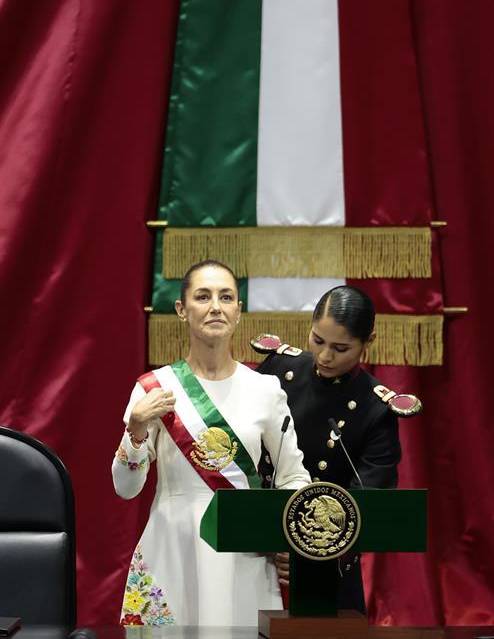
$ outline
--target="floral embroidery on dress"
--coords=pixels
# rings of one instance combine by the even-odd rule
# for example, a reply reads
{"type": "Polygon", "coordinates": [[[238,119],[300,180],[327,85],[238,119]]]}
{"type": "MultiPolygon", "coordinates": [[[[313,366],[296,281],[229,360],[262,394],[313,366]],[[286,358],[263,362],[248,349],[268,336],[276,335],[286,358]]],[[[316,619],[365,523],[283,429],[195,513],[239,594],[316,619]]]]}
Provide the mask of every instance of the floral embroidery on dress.
{"type": "Polygon", "coordinates": [[[118,461],[129,468],[129,470],[145,470],[146,466],[148,460],[145,458],[139,462],[131,462],[128,460],[128,456],[126,451],[121,444],[115,454],[118,461]]]}
{"type": "Polygon", "coordinates": [[[135,549],[129,571],[122,609],[121,625],[155,625],[174,624],[175,620],[166,602],[162,589],[157,585],[153,576],[149,571],[148,566],[144,563],[141,546],[139,544],[135,549]]]}

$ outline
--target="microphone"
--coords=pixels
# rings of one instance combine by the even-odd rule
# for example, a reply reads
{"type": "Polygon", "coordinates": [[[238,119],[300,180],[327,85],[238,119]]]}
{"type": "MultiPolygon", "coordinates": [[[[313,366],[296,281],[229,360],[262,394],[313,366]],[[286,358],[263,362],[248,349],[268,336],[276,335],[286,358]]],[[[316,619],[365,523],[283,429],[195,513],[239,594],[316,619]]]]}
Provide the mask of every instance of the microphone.
{"type": "Polygon", "coordinates": [[[88,628],[77,628],[68,635],[68,639],[96,639],[97,637],[96,633],[92,630],[88,628]]]}
{"type": "Polygon", "coordinates": [[[272,476],[270,486],[271,490],[274,486],[274,482],[278,467],[283,441],[284,436],[288,428],[290,421],[290,417],[288,414],[284,419],[281,429],[281,434],[279,447],[275,464],[274,464],[272,476]]]}
{"type": "Polygon", "coordinates": [[[342,433],[336,422],[333,418],[329,418],[328,422],[331,429],[330,436],[331,439],[336,442],[339,441],[341,446],[343,450],[362,489],[364,488],[363,484],[359,475],[344,445],[342,438],[342,433]]]}

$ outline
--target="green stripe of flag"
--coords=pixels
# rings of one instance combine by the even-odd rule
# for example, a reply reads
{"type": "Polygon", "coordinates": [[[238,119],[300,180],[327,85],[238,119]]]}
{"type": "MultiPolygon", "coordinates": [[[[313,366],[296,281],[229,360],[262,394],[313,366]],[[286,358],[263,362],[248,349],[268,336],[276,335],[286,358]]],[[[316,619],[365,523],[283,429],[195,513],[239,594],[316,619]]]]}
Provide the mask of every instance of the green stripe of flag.
{"type": "Polygon", "coordinates": [[[179,21],[160,200],[160,218],[168,220],[171,226],[190,226],[213,225],[224,226],[256,226],[257,151],[262,0],[182,0],[179,21]]]}

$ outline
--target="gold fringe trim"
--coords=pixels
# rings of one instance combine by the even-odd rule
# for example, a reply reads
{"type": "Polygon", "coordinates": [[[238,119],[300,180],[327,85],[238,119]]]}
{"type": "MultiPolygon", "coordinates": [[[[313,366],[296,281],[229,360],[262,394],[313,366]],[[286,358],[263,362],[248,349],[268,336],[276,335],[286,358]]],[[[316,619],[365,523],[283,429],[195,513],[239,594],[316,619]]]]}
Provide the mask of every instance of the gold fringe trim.
{"type": "MultiPolygon", "coordinates": [[[[425,366],[442,364],[443,343],[442,338],[443,315],[393,315],[381,314],[376,316],[376,340],[370,347],[366,358],[369,363],[374,364],[425,366]]],[[[303,312],[255,312],[242,314],[241,320],[233,339],[233,356],[240,361],[260,361],[265,358],[258,354],[250,347],[249,339],[265,332],[279,335],[284,342],[306,349],[311,320],[311,313],[303,312]]],[[[176,315],[152,314],[149,319],[149,364],[154,365],[163,365],[183,358],[187,355],[189,346],[187,325],[179,321],[176,315]]]]}
{"type": "Polygon", "coordinates": [[[291,227],[277,226],[273,227],[247,227],[229,228],[207,227],[185,228],[168,228],[163,235],[163,277],[170,279],[181,279],[192,264],[207,259],[216,259],[228,265],[238,277],[290,277],[379,278],[431,278],[431,229],[427,227],[369,227],[363,228],[316,226],[291,227]]]}

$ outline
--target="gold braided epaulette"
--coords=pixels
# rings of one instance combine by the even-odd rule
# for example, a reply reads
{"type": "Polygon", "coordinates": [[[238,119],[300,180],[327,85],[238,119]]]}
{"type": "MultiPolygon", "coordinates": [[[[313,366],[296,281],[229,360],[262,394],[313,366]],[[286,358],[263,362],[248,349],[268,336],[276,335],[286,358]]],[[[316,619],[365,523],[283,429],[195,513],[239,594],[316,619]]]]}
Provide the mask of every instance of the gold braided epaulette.
{"type": "Polygon", "coordinates": [[[280,338],[275,335],[263,333],[250,340],[251,347],[258,353],[267,355],[274,352],[278,354],[283,354],[291,356],[299,356],[303,351],[300,349],[287,344],[282,343],[280,338]]]}
{"type": "Polygon", "coordinates": [[[409,394],[398,394],[394,391],[382,385],[376,385],[373,389],[374,393],[396,414],[401,417],[411,417],[420,413],[423,408],[422,402],[415,395],[409,394]]]}

